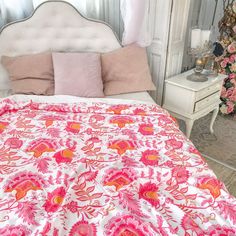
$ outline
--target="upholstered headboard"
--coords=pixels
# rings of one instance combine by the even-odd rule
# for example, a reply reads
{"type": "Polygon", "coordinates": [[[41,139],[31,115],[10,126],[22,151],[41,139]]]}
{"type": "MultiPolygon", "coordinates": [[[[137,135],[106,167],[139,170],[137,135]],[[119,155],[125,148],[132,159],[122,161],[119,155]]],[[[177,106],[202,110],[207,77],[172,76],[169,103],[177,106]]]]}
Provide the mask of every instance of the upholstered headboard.
{"type": "MultiPolygon", "coordinates": [[[[59,1],[47,1],[38,6],[38,7],[29,18],[6,25],[0,32],[0,57],[3,55],[14,56],[47,51],[75,51],[106,52],[114,50],[122,46],[110,26],[102,22],[88,19],[82,16],[72,5],[67,2],[59,1]]],[[[0,89],[8,89],[7,79],[8,75],[0,63],[0,89]]]]}

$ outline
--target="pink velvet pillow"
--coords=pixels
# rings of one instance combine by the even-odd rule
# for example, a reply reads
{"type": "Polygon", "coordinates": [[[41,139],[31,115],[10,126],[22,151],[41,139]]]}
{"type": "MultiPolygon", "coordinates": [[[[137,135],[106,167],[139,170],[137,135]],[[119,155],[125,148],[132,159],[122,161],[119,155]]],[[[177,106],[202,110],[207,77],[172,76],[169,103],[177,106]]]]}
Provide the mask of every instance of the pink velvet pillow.
{"type": "Polygon", "coordinates": [[[9,74],[11,81],[11,88],[13,94],[22,94],[45,95],[53,95],[54,91],[54,77],[53,70],[52,57],[51,53],[43,53],[12,57],[2,56],[1,60],[3,65],[7,70],[9,74]]]}
{"type": "Polygon", "coordinates": [[[146,52],[145,48],[140,47],[134,44],[127,46],[108,53],[102,54],[101,58],[102,60],[102,77],[104,85],[104,91],[105,95],[111,95],[141,91],[154,90],[156,89],[152,81],[149,69],[146,52]]]}
{"type": "Polygon", "coordinates": [[[83,97],[104,97],[103,88],[103,84],[101,76],[101,66],[100,55],[95,53],[52,53],[54,69],[55,89],[55,94],[71,95],[83,97]]]}

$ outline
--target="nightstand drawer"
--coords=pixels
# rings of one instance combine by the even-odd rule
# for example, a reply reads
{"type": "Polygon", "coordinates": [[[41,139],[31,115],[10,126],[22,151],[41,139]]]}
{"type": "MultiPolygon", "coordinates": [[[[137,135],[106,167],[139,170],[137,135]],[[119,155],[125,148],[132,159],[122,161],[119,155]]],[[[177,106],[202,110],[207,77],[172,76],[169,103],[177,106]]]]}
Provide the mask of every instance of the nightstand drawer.
{"type": "Polygon", "coordinates": [[[211,86],[201,90],[196,93],[196,100],[194,101],[198,101],[220,90],[221,90],[221,83],[217,83],[211,86]]]}
{"type": "Polygon", "coordinates": [[[217,92],[205,98],[200,101],[196,102],[195,105],[194,112],[197,112],[205,108],[214,103],[219,102],[219,96],[220,98],[219,91],[217,91],[217,92]]]}

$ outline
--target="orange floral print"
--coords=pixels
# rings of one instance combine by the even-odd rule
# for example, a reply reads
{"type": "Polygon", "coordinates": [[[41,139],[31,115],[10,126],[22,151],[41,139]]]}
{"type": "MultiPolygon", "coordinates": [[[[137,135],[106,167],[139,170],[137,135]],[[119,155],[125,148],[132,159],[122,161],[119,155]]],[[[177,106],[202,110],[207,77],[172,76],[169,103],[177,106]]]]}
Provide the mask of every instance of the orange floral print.
{"type": "Polygon", "coordinates": [[[134,150],[135,148],[134,144],[132,144],[134,143],[128,140],[115,140],[117,141],[113,141],[109,144],[108,148],[112,149],[116,149],[119,155],[125,154],[124,153],[128,150],[134,150]]]}
{"type": "Polygon", "coordinates": [[[129,118],[131,117],[120,116],[116,116],[118,117],[113,117],[110,121],[111,124],[117,124],[119,128],[121,128],[125,127],[126,124],[132,124],[134,123],[133,119],[129,118]]]}

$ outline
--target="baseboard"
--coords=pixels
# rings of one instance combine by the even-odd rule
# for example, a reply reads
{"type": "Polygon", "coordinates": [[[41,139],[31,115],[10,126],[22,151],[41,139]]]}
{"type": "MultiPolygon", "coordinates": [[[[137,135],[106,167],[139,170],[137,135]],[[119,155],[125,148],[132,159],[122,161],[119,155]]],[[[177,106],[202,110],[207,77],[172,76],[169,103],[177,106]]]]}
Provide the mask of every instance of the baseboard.
{"type": "Polygon", "coordinates": [[[236,168],[233,167],[225,163],[215,159],[207,155],[203,154],[202,155],[202,156],[213,161],[226,167],[234,171],[236,171],[236,168]]]}

